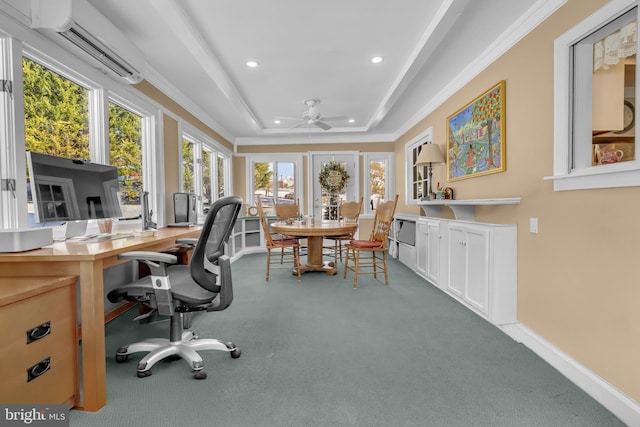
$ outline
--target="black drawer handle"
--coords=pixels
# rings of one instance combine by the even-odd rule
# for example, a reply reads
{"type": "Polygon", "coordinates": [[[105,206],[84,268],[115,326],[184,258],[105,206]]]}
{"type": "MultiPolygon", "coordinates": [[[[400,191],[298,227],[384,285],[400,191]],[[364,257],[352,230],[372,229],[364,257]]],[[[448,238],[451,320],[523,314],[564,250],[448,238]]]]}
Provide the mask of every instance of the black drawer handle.
{"type": "Polygon", "coordinates": [[[52,322],[48,321],[44,323],[26,331],[27,339],[27,344],[38,340],[43,338],[51,333],[51,323],[52,322]]]}
{"type": "Polygon", "coordinates": [[[52,358],[48,357],[27,369],[27,383],[34,379],[42,375],[51,369],[51,359],[52,358]]]}

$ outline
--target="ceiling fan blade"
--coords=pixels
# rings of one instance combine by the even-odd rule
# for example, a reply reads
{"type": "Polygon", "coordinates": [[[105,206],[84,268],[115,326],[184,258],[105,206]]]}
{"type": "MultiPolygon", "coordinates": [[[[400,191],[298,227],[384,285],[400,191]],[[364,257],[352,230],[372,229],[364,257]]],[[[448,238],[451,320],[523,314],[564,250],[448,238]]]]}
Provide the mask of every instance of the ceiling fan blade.
{"type": "Polygon", "coordinates": [[[326,121],[331,121],[346,120],[350,117],[347,116],[332,116],[328,117],[322,117],[321,120],[326,121]]]}
{"type": "Polygon", "coordinates": [[[299,117],[295,117],[279,116],[274,117],[277,119],[292,120],[300,121],[301,118],[299,117]]]}
{"type": "Polygon", "coordinates": [[[293,128],[299,128],[308,126],[308,124],[305,120],[304,122],[299,123],[293,126],[293,128]]]}
{"type": "Polygon", "coordinates": [[[331,129],[331,126],[321,121],[315,121],[314,124],[318,127],[324,130],[327,130],[331,129]]]}

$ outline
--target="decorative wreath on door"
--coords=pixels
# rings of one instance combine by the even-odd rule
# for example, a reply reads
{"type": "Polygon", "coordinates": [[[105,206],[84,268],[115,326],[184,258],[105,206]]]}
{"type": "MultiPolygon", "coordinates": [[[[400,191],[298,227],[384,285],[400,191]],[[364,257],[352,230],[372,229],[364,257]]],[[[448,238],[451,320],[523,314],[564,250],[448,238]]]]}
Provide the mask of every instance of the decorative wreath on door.
{"type": "Polygon", "coordinates": [[[345,188],[350,177],[345,168],[340,164],[333,161],[327,163],[322,166],[319,176],[319,182],[322,188],[330,194],[335,194],[341,191],[345,188]]]}

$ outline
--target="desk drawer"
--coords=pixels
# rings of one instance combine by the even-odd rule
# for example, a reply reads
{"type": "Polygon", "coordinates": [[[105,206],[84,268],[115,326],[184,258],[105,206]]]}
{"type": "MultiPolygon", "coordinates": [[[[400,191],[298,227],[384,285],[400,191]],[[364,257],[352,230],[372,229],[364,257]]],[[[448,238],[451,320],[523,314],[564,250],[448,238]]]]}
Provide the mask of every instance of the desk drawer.
{"type": "Polygon", "coordinates": [[[75,279],[69,285],[0,306],[0,376],[4,385],[0,388],[0,403],[41,403],[63,403],[72,401],[76,389],[77,343],[75,337],[75,312],[75,279]]]}

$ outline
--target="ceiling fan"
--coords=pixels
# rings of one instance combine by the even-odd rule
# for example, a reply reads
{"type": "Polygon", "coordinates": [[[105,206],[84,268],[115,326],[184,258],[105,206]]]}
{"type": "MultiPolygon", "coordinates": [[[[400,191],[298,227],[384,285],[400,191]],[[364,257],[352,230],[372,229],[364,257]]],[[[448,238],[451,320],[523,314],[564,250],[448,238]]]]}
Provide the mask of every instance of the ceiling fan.
{"type": "MultiPolygon", "coordinates": [[[[346,120],[347,116],[322,117],[317,105],[320,103],[320,99],[306,99],[304,103],[308,108],[308,110],[304,111],[302,115],[302,122],[299,123],[293,126],[294,128],[316,126],[324,130],[328,130],[333,127],[326,123],[327,121],[346,120]]],[[[281,119],[294,120],[299,120],[298,118],[284,117],[277,117],[281,119]]]]}

